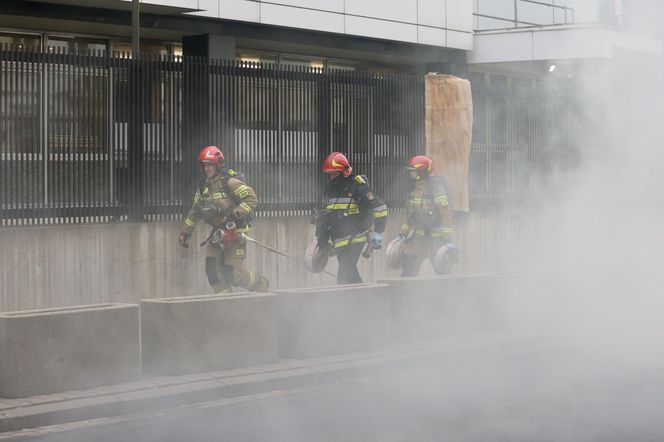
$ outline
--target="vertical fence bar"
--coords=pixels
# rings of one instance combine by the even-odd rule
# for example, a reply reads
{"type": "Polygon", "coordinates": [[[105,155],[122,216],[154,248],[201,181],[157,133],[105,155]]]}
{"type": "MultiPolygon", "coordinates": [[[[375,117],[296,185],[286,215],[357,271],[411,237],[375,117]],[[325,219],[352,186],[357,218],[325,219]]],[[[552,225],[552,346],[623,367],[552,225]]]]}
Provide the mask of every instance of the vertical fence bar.
{"type": "Polygon", "coordinates": [[[71,199],[71,187],[67,179],[72,175],[73,156],[70,156],[68,150],[68,141],[72,141],[73,135],[71,130],[70,119],[71,106],[68,105],[70,99],[69,95],[72,88],[70,82],[71,76],[72,56],[63,48],[61,48],[63,61],[63,77],[61,94],[62,118],[63,129],[61,158],[63,169],[63,188],[65,204],[65,211],[63,211],[64,223],[74,222],[70,217],[72,213],[71,199]]]}
{"type": "Polygon", "coordinates": [[[6,70],[6,49],[4,43],[0,43],[0,87],[3,92],[0,96],[0,226],[4,226],[8,218],[7,201],[7,179],[8,170],[7,165],[8,145],[5,139],[7,131],[6,126],[7,119],[5,103],[6,99],[7,89],[5,82],[7,77],[6,70]]]}
{"type": "MultiPolygon", "coordinates": [[[[10,123],[8,133],[10,161],[15,163],[17,158],[16,138],[15,133],[16,119],[16,92],[17,88],[15,83],[16,75],[16,52],[13,46],[10,53],[10,65],[9,98],[9,110],[8,114],[10,123]]],[[[14,216],[13,223],[18,222],[19,215],[18,210],[18,200],[17,196],[18,192],[16,188],[16,182],[10,183],[10,206],[16,215],[14,216]]],[[[15,182],[20,173],[18,169],[17,165],[10,168],[12,178],[15,182]]]]}
{"type": "Polygon", "coordinates": [[[46,134],[46,144],[48,153],[47,160],[47,165],[49,172],[48,212],[51,223],[60,223],[58,209],[61,205],[60,185],[61,175],[58,163],[59,146],[57,134],[59,126],[60,100],[57,99],[59,80],[59,70],[57,49],[53,48],[47,48],[48,52],[47,57],[50,63],[47,69],[48,73],[48,79],[46,91],[46,98],[48,105],[46,113],[47,124],[45,128],[46,134]]]}
{"type": "Polygon", "coordinates": [[[25,89],[25,77],[24,73],[25,57],[25,52],[17,49],[16,77],[17,83],[16,92],[17,122],[15,147],[17,154],[19,172],[17,182],[18,186],[17,190],[18,200],[18,205],[20,209],[20,225],[25,224],[27,220],[26,213],[26,202],[27,196],[25,191],[27,175],[27,165],[29,161],[29,155],[23,144],[25,125],[23,124],[25,108],[24,99],[26,94],[25,89]]]}
{"type": "Polygon", "coordinates": [[[144,168],[147,179],[146,192],[147,206],[152,214],[152,220],[158,220],[162,219],[162,206],[158,205],[159,200],[158,193],[162,187],[160,182],[162,157],[161,156],[160,141],[157,137],[156,128],[161,124],[159,107],[161,90],[159,82],[155,75],[158,62],[159,54],[153,54],[147,59],[146,88],[147,95],[146,102],[146,159],[144,163],[144,168]]]}
{"type": "Polygon", "coordinates": [[[66,140],[66,144],[69,149],[69,156],[72,160],[66,162],[72,167],[69,174],[68,173],[70,198],[69,205],[72,214],[71,223],[79,223],[79,207],[77,203],[78,192],[79,190],[76,181],[79,175],[79,171],[80,162],[78,156],[78,119],[80,111],[77,91],[79,83],[77,80],[77,76],[80,72],[77,65],[77,58],[75,49],[69,49],[67,50],[69,60],[68,67],[69,67],[68,84],[67,90],[68,98],[66,105],[68,109],[68,115],[67,122],[70,127],[70,136],[66,140]]]}
{"type": "Polygon", "coordinates": [[[21,215],[19,224],[23,225],[28,223],[27,213],[28,201],[27,183],[29,175],[30,153],[26,145],[25,125],[27,89],[26,85],[27,81],[26,76],[26,55],[24,51],[17,51],[18,58],[16,74],[17,76],[17,115],[16,146],[18,157],[19,170],[18,183],[18,194],[20,211],[21,215]]]}
{"type": "Polygon", "coordinates": [[[63,48],[57,48],[58,53],[60,78],[57,89],[57,95],[59,102],[58,118],[60,127],[56,134],[58,138],[58,165],[60,181],[60,208],[65,210],[60,210],[60,222],[64,223],[68,222],[69,210],[68,206],[69,202],[69,188],[67,185],[67,178],[69,170],[68,166],[70,162],[67,160],[66,141],[69,137],[69,128],[67,116],[67,97],[65,96],[68,85],[68,81],[69,77],[68,72],[68,56],[63,48]]]}
{"type": "Polygon", "coordinates": [[[36,146],[37,155],[35,160],[35,164],[40,181],[36,180],[33,183],[33,192],[34,200],[32,213],[38,224],[43,224],[43,205],[45,194],[44,189],[46,185],[46,177],[43,159],[45,155],[42,136],[43,130],[42,111],[44,108],[44,104],[42,91],[43,87],[43,73],[42,68],[44,64],[43,56],[43,52],[36,48],[33,52],[33,63],[32,67],[33,77],[33,95],[34,99],[33,106],[33,142],[36,146]]]}
{"type": "Polygon", "coordinates": [[[74,49],[74,55],[76,63],[74,79],[73,80],[76,86],[76,106],[77,111],[75,118],[76,162],[77,178],[74,182],[75,195],[75,202],[77,210],[77,217],[76,222],[81,223],[85,222],[84,201],[86,187],[83,183],[88,179],[85,157],[85,153],[87,149],[84,133],[87,109],[84,96],[86,76],[85,50],[74,49]]]}
{"type": "Polygon", "coordinates": [[[21,181],[23,174],[22,168],[21,153],[19,143],[18,133],[20,126],[20,113],[19,109],[20,91],[20,62],[18,59],[20,55],[17,48],[13,48],[12,61],[12,79],[10,88],[11,94],[10,106],[12,119],[11,134],[11,146],[12,158],[14,166],[12,169],[14,182],[12,186],[12,192],[13,206],[16,210],[16,217],[14,222],[20,224],[22,221],[21,192],[21,181]]]}
{"type": "Polygon", "coordinates": [[[83,84],[85,80],[85,67],[83,59],[79,51],[75,48],[71,48],[72,58],[72,102],[74,111],[72,121],[72,131],[73,135],[72,154],[74,157],[74,171],[71,182],[73,195],[73,204],[75,208],[75,223],[80,223],[84,222],[83,203],[82,198],[84,190],[81,184],[86,173],[83,155],[83,143],[82,130],[85,113],[84,99],[82,99],[83,91],[83,84]]]}
{"type": "Polygon", "coordinates": [[[25,152],[25,170],[23,192],[24,224],[28,225],[33,224],[34,219],[28,215],[32,212],[33,205],[32,182],[37,176],[35,173],[35,164],[34,159],[36,146],[32,143],[31,124],[32,106],[31,55],[29,48],[22,55],[23,60],[22,67],[23,78],[22,93],[22,109],[23,115],[21,127],[22,128],[21,135],[23,148],[25,152]]]}
{"type": "Polygon", "coordinates": [[[77,187],[80,188],[80,193],[79,204],[83,222],[88,222],[89,208],[89,189],[94,183],[94,177],[91,173],[91,163],[92,151],[90,143],[90,116],[91,112],[89,98],[89,86],[91,79],[89,50],[86,49],[81,52],[81,75],[78,82],[80,86],[80,93],[79,98],[81,106],[81,117],[79,120],[79,135],[81,146],[79,149],[81,161],[82,176],[83,178],[77,187]]]}
{"type": "Polygon", "coordinates": [[[101,184],[97,172],[97,163],[100,157],[96,140],[95,113],[99,102],[98,91],[95,80],[96,75],[94,65],[94,55],[93,50],[87,49],[85,54],[86,68],[87,74],[83,83],[84,89],[84,100],[86,111],[85,125],[86,139],[86,145],[84,154],[86,171],[85,176],[87,183],[80,186],[84,188],[84,208],[88,209],[86,215],[86,222],[89,222],[99,216],[99,208],[94,194],[101,184]]]}
{"type": "Polygon", "coordinates": [[[6,48],[4,43],[0,43],[0,87],[3,92],[0,96],[0,226],[4,226],[9,218],[7,191],[7,176],[8,170],[7,166],[8,144],[6,143],[7,125],[6,102],[7,88],[5,83],[7,76],[6,48]]]}
{"type": "Polygon", "coordinates": [[[38,153],[38,146],[34,141],[34,122],[32,122],[34,98],[33,90],[32,55],[32,48],[28,48],[24,54],[25,59],[23,64],[24,80],[23,106],[25,115],[23,119],[23,133],[22,135],[24,147],[26,154],[25,198],[25,224],[32,225],[37,220],[29,214],[34,213],[34,201],[33,184],[38,180],[39,176],[36,169],[37,164],[35,160],[38,153]]]}
{"type": "Polygon", "coordinates": [[[61,205],[62,210],[60,212],[62,217],[61,222],[67,223],[69,214],[69,187],[67,184],[67,178],[69,174],[69,167],[70,161],[67,161],[67,157],[66,142],[70,137],[68,120],[67,115],[68,108],[66,95],[69,84],[69,56],[63,48],[57,48],[59,54],[61,78],[58,86],[59,110],[59,119],[60,129],[58,132],[59,149],[58,161],[60,162],[59,167],[61,169],[60,178],[61,176],[60,189],[62,202],[61,205]]]}

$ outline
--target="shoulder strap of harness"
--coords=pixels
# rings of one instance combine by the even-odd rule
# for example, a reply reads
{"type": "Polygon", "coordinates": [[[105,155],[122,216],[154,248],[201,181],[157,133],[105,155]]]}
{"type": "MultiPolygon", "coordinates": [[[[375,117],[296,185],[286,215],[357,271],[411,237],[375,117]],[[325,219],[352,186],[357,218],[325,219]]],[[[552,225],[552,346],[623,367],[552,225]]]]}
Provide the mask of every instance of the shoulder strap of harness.
{"type": "MultiPolygon", "coordinates": [[[[228,195],[235,205],[239,205],[242,201],[230,188],[229,183],[230,178],[236,178],[246,184],[246,180],[244,174],[240,172],[236,171],[232,169],[228,169],[222,176],[222,182],[221,182],[223,191],[228,195]]],[[[252,219],[253,219],[253,215],[250,213],[241,220],[237,221],[237,227],[243,227],[248,226],[252,219]]]]}
{"type": "Polygon", "coordinates": [[[235,194],[231,190],[229,186],[229,178],[236,178],[245,183],[246,184],[245,176],[240,172],[238,172],[232,169],[228,169],[222,176],[222,187],[224,192],[237,204],[241,202],[235,194]]]}
{"type": "Polygon", "coordinates": [[[347,190],[352,193],[354,194],[358,186],[364,184],[368,185],[368,178],[364,175],[352,175],[352,179],[347,186],[347,190]]]}
{"type": "Polygon", "coordinates": [[[202,193],[204,189],[207,185],[207,182],[205,178],[201,178],[203,179],[199,180],[198,187],[199,192],[202,193]]]}

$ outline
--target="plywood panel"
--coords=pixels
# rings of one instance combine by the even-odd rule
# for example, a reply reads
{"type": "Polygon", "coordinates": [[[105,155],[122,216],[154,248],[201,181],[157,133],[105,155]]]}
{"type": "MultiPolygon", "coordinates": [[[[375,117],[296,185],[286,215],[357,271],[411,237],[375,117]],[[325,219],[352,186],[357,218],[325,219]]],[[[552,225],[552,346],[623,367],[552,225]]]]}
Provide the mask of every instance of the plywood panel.
{"type": "Polygon", "coordinates": [[[425,76],[426,131],[427,155],[433,158],[436,169],[448,177],[454,209],[460,211],[469,211],[469,192],[468,187],[469,165],[469,157],[472,138],[473,112],[472,96],[469,81],[457,77],[432,73],[425,76]]]}

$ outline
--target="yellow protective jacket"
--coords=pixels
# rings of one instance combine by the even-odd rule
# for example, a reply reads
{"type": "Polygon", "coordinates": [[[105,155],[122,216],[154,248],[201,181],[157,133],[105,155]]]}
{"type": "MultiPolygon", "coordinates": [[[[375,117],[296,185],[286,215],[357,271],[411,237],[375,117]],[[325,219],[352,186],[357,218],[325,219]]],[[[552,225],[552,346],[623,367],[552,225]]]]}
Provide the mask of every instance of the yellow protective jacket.
{"type": "Polygon", "coordinates": [[[443,177],[431,176],[415,182],[406,202],[407,216],[406,222],[401,227],[400,234],[407,235],[412,229],[417,236],[425,236],[433,238],[441,238],[448,241],[453,241],[454,235],[452,209],[449,202],[448,192],[446,182],[443,177]]]}
{"type": "Polygon", "coordinates": [[[227,170],[211,179],[207,179],[204,184],[200,186],[194,196],[193,204],[184,223],[183,232],[190,234],[198,223],[203,220],[214,228],[222,227],[229,221],[236,222],[240,231],[244,232],[248,231],[247,217],[255,211],[258,201],[255,191],[237,176],[233,170],[227,170]],[[212,205],[219,209],[218,213],[208,219],[204,219],[201,212],[202,208],[212,205]]]}
{"type": "Polygon", "coordinates": [[[319,242],[325,242],[331,239],[335,249],[358,243],[365,243],[370,239],[368,234],[372,226],[375,232],[382,234],[385,230],[387,221],[388,209],[384,202],[373,193],[364,177],[359,175],[353,175],[346,177],[339,175],[327,183],[324,190],[318,219],[316,225],[316,236],[319,242]]]}

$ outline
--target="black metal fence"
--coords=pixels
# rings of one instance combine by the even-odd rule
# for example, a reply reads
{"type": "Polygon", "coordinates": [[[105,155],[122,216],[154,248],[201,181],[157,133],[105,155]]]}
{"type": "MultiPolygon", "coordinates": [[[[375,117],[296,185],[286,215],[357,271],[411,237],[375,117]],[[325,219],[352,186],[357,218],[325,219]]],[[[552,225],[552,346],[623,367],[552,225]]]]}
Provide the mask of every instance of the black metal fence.
{"type": "MultiPolygon", "coordinates": [[[[7,47],[0,48],[0,225],[167,220],[179,219],[187,209],[200,176],[197,154],[204,145],[219,145],[224,151],[231,166],[243,172],[260,197],[260,216],[306,215],[317,199],[324,178],[319,169],[324,156],[335,149],[348,153],[356,171],[368,175],[375,188],[392,208],[400,208],[408,191],[403,165],[409,156],[424,152],[424,86],[422,77],[302,68],[188,58],[184,60],[142,57],[139,61],[120,53],[112,58],[100,53],[73,54],[56,51],[43,52],[7,47]]],[[[574,149],[569,136],[580,124],[566,99],[552,100],[546,86],[536,81],[495,74],[471,73],[475,118],[469,183],[472,209],[504,207],[527,203],[546,183],[546,178],[574,163],[574,149]]]]}
{"type": "Polygon", "coordinates": [[[543,79],[522,78],[494,73],[471,73],[470,78],[473,95],[474,116],[473,141],[470,158],[470,173],[469,180],[471,209],[486,209],[534,206],[555,180],[561,180],[578,163],[579,141],[588,135],[589,128],[575,100],[574,83],[566,80],[558,81],[543,79]]]}
{"type": "Polygon", "coordinates": [[[316,202],[323,178],[319,171],[323,156],[336,149],[348,153],[356,171],[367,175],[394,208],[402,204],[406,188],[403,166],[406,157],[424,151],[423,78],[413,76],[281,67],[191,58],[173,59],[142,57],[137,61],[122,53],[112,57],[99,53],[74,54],[55,51],[44,52],[5,47],[0,50],[0,219],[4,225],[179,219],[186,210],[201,172],[196,160],[199,150],[206,145],[219,145],[224,151],[231,166],[242,171],[259,195],[261,216],[281,216],[303,214],[316,202]]]}

